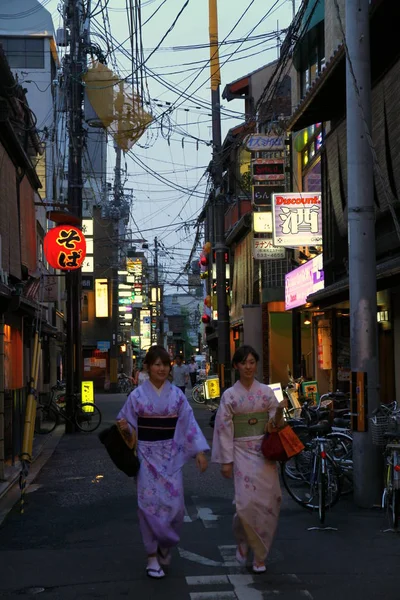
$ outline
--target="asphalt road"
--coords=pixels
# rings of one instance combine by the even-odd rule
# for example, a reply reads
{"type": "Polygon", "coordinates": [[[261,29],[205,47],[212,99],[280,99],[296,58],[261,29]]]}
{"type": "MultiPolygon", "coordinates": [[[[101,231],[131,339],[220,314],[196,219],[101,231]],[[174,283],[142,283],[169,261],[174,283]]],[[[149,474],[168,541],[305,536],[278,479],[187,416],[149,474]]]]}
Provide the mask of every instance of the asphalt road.
{"type": "MultiPolygon", "coordinates": [[[[221,478],[217,465],[212,465],[204,475],[198,475],[193,462],[185,467],[185,499],[187,512],[180,546],[173,552],[173,561],[166,579],[159,581],[147,579],[145,572],[146,562],[138,528],[134,483],[114,467],[94,433],[63,436],[53,454],[28,489],[24,515],[20,514],[18,504],[13,508],[0,527],[0,599],[43,597],[53,600],[119,599],[126,598],[160,600],[257,600],[276,596],[281,600],[313,599],[326,600],[375,599],[400,600],[400,539],[397,534],[383,532],[387,525],[380,511],[359,511],[349,501],[339,503],[328,516],[327,525],[338,529],[321,531],[307,529],[318,525],[317,515],[307,513],[285,496],[278,533],[269,559],[267,574],[253,575],[250,569],[241,568],[234,559],[235,546],[231,531],[233,484],[221,478]]],[[[96,399],[103,413],[103,424],[112,423],[124,399],[122,395],[113,397],[104,395],[96,399]]],[[[207,426],[210,413],[203,407],[195,406],[195,413],[210,442],[213,431],[207,426]]],[[[6,498],[0,502],[0,515],[7,503],[6,498]]]]}

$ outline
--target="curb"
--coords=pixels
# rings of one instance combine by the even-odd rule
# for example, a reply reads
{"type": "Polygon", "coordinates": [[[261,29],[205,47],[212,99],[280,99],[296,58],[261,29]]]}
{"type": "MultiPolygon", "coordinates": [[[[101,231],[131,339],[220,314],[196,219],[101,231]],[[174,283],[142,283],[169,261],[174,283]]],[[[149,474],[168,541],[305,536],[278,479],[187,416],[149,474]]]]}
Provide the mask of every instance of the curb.
{"type": "MultiPolygon", "coordinates": [[[[38,451],[31,464],[26,482],[25,491],[30,485],[35,479],[43,467],[51,457],[63,437],[65,429],[64,425],[59,425],[52,434],[46,436],[47,439],[39,446],[38,451]]],[[[16,473],[9,480],[5,482],[5,487],[0,493],[0,525],[2,524],[7,515],[13,507],[20,499],[19,479],[20,471],[16,465],[16,473]]]]}

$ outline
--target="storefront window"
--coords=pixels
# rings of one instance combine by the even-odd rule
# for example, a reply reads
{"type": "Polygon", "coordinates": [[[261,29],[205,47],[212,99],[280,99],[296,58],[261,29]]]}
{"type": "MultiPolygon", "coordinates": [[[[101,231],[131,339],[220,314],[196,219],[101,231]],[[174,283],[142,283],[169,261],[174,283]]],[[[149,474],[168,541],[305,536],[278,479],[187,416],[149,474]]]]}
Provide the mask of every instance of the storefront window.
{"type": "Polygon", "coordinates": [[[321,192],[321,163],[318,159],[305,174],[303,178],[303,192],[321,192]]]}

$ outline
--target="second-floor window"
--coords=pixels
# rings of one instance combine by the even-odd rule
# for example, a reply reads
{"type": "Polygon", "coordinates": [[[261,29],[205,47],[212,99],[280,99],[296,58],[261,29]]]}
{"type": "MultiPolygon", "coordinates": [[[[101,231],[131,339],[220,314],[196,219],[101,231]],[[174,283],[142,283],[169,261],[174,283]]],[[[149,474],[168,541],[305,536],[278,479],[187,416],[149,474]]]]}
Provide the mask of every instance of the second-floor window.
{"type": "Polygon", "coordinates": [[[306,34],[303,41],[299,43],[299,48],[296,63],[296,67],[300,74],[300,98],[304,98],[308,90],[319,75],[325,63],[325,47],[324,22],[322,21],[306,34]]]}
{"type": "Polygon", "coordinates": [[[0,38],[0,42],[2,45],[8,61],[11,68],[26,69],[44,69],[45,65],[44,48],[44,38],[22,37],[11,37],[7,38],[0,38]]]}

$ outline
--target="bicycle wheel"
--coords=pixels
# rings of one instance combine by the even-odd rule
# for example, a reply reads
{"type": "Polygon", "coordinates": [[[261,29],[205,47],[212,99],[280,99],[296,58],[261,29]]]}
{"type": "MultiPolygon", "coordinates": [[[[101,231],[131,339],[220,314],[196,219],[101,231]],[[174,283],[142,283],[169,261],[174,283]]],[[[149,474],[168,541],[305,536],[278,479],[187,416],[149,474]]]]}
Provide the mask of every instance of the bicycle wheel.
{"type": "Polygon", "coordinates": [[[87,432],[93,432],[99,427],[101,423],[102,417],[101,413],[99,409],[95,404],[89,403],[83,403],[76,407],[74,415],[74,421],[77,427],[80,431],[87,432]]]}
{"type": "Polygon", "coordinates": [[[36,412],[35,428],[34,430],[36,434],[48,434],[52,432],[56,428],[59,419],[59,415],[56,409],[52,406],[48,406],[38,405],[36,412]]]}
{"type": "MultiPolygon", "coordinates": [[[[305,508],[312,510],[318,510],[320,501],[319,496],[318,464],[315,453],[311,450],[304,449],[302,453],[291,459],[282,465],[282,479],[285,487],[292,499],[305,508]]],[[[326,479],[324,505],[325,509],[331,508],[339,499],[340,495],[340,480],[338,471],[333,460],[328,457],[326,459],[326,479]]]]}
{"type": "Polygon", "coordinates": [[[397,473],[395,473],[394,466],[397,465],[397,451],[393,450],[390,458],[391,462],[388,464],[386,494],[386,508],[393,530],[398,530],[399,521],[400,499],[399,495],[398,482],[396,479],[397,473]]]}
{"type": "Polygon", "coordinates": [[[335,432],[327,435],[328,440],[329,438],[329,456],[333,459],[339,470],[341,479],[341,495],[349,495],[353,490],[353,460],[352,456],[353,446],[353,440],[351,436],[347,434],[338,432],[335,432]]]}
{"type": "Polygon", "coordinates": [[[205,398],[203,391],[203,386],[199,384],[197,384],[192,390],[192,398],[196,403],[200,404],[204,404],[206,399],[205,398]]]}
{"type": "Polygon", "coordinates": [[[322,472],[322,463],[320,460],[319,465],[318,491],[319,505],[318,510],[320,523],[323,524],[325,520],[326,498],[327,477],[326,473],[322,472]]]}
{"type": "Polygon", "coordinates": [[[400,501],[399,494],[399,490],[393,489],[391,495],[391,520],[393,529],[398,530],[399,518],[400,501]]]}

